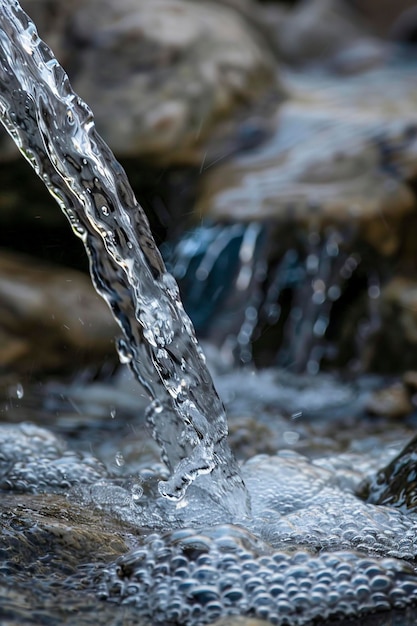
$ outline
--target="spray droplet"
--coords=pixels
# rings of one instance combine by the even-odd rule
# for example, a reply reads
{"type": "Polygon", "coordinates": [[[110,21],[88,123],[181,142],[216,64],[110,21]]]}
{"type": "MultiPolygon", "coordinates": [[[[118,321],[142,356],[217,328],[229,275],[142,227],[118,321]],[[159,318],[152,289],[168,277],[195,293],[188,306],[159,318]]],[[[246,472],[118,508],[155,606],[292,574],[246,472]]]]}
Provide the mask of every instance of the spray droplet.
{"type": "Polygon", "coordinates": [[[22,399],[24,396],[24,390],[23,386],[19,383],[18,383],[15,388],[15,394],[18,399],[22,399]]]}
{"type": "Polygon", "coordinates": [[[117,452],[115,456],[115,461],[117,466],[120,467],[124,466],[125,464],[125,460],[123,455],[121,452],[117,452]]]}
{"type": "Polygon", "coordinates": [[[113,406],[110,410],[110,416],[113,420],[116,416],[116,410],[113,406]]]}
{"type": "Polygon", "coordinates": [[[143,489],[140,483],[136,483],[131,487],[132,499],[135,503],[136,502],[142,497],[143,493],[143,489]]]}
{"type": "Polygon", "coordinates": [[[286,444],[291,445],[295,445],[298,441],[300,437],[299,433],[295,431],[285,431],[283,434],[283,438],[286,444]]]}
{"type": "Polygon", "coordinates": [[[376,285],[371,285],[368,289],[368,294],[371,299],[378,299],[380,295],[380,290],[379,286],[375,284],[376,285]]]}
{"type": "Polygon", "coordinates": [[[103,214],[103,215],[108,216],[109,216],[109,208],[105,205],[104,204],[101,208],[101,210],[103,214]]]}
{"type": "Polygon", "coordinates": [[[133,357],[132,353],[123,339],[120,339],[117,344],[117,349],[119,356],[120,362],[123,364],[128,364],[132,361],[133,357]]]}

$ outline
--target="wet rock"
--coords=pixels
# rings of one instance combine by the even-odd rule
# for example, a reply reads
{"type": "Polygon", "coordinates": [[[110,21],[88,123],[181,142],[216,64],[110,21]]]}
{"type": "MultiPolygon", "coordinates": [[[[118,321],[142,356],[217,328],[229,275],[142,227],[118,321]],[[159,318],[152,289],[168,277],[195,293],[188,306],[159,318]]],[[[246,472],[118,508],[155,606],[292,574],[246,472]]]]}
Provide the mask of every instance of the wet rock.
{"type": "Polygon", "coordinates": [[[414,438],[386,467],[378,472],[373,479],[364,485],[362,489],[363,494],[370,503],[395,507],[402,511],[415,513],[417,509],[417,438],[414,438]]]}
{"type": "Polygon", "coordinates": [[[410,414],[414,408],[409,394],[405,386],[400,382],[386,388],[373,392],[368,399],[366,403],[366,409],[371,415],[382,416],[393,419],[401,418],[410,414]]]}
{"type": "MultiPolygon", "coordinates": [[[[359,70],[380,63],[384,55],[383,45],[370,35],[367,25],[361,19],[359,14],[347,3],[342,0],[313,0],[309,2],[300,2],[284,14],[281,10],[275,18],[274,23],[274,31],[270,33],[270,39],[280,58],[291,64],[298,65],[316,63],[320,61],[327,63],[336,63],[340,54],[358,49],[356,67],[351,69],[359,70]]],[[[275,7],[265,13],[269,20],[276,11],[275,7]]],[[[338,62],[340,67],[341,57],[338,62]]]]}
{"type": "Polygon", "coordinates": [[[214,220],[240,221],[269,220],[280,225],[297,224],[322,233],[327,226],[343,226],[349,224],[361,231],[362,238],[379,252],[388,255],[398,250],[400,242],[397,225],[399,220],[414,209],[415,199],[407,181],[416,166],[414,137],[409,135],[410,127],[417,122],[413,101],[417,88],[417,82],[410,83],[409,67],[403,67],[403,71],[388,67],[365,78],[340,79],[303,75],[288,77],[294,96],[280,110],[275,136],[264,147],[244,156],[239,156],[223,166],[210,170],[203,178],[196,213],[214,220]],[[396,105],[396,97],[382,97],[386,82],[392,79],[396,84],[395,93],[403,89],[406,102],[396,105]],[[388,221],[384,225],[381,215],[388,221]]]}
{"type": "Polygon", "coordinates": [[[13,371],[15,375],[36,374],[43,371],[70,371],[94,363],[101,365],[104,359],[116,360],[114,349],[114,338],[117,332],[116,325],[106,305],[95,292],[88,277],[80,272],[43,265],[29,257],[21,256],[3,250],[0,254],[0,358],[0,372],[4,376],[13,371]]]}
{"type": "Polygon", "coordinates": [[[352,6],[373,31],[380,36],[387,37],[401,33],[397,28],[402,17],[406,17],[408,10],[415,6],[414,0],[397,0],[395,3],[390,0],[345,0],[347,5],[352,6]]]}
{"type": "MultiPolygon", "coordinates": [[[[194,3],[183,0],[158,0],[150,3],[145,0],[125,0],[116,4],[110,1],[94,0],[75,4],[68,15],[68,3],[59,3],[55,12],[65,16],[51,20],[61,33],[57,52],[64,48],[62,61],[69,74],[74,88],[93,109],[99,131],[118,156],[135,155],[166,165],[174,163],[200,164],[206,153],[208,161],[264,137],[267,124],[261,119],[284,94],[278,82],[275,63],[270,52],[246,21],[234,9],[207,2],[194,3]]],[[[52,28],[45,25],[45,38],[52,28]]],[[[52,8],[46,4],[45,10],[48,16],[52,8]]],[[[40,16],[41,24],[49,20],[40,16]]]]}
{"type": "Polygon", "coordinates": [[[2,495],[0,518],[1,534],[0,544],[3,558],[9,548],[7,561],[2,564],[11,574],[25,576],[23,569],[30,566],[33,574],[42,574],[45,567],[39,557],[42,552],[49,554],[48,565],[51,569],[60,570],[68,576],[70,568],[74,573],[80,565],[95,560],[104,562],[127,550],[127,546],[121,532],[111,521],[98,512],[86,511],[81,507],[67,501],[65,497],[54,495],[2,495]],[[15,543],[14,553],[9,549],[15,543]]]}
{"type": "MultiPolygon", "coordinates": [[[[280,109],[275,135],[264,146],[203,172],[195,216],[207,220],[207,232],[199,239],[200,247],[184,246],[188,253],[193,250],[193,258],[180,257],[177,266],[186,303],[196,294],[200,306],[196,319],[198,328],[208,306],[215,311],[208,336],[221,345],[228,343],[243,362],[250,360],[249,339],[255,340],[254,353],[259,364],[271,363],[281,346],[278,364],[292,365],[296,371],[317,372],[319,361],[355,362],[355,347],[366,343],[365,333],[375,332],[374,321],[381,284],[392,275],[392,259],[408,264],[416,248],[409,239],[410,225],[415,218],[416,200],[411,182],[415,180],[417,164],[415,134],[417,119],[413,102],[417,91],[417,84],[410,72],[414,63],[398,62],[364,75],[340,79],[324,74],[288,74],[287,81],[293,96],[280,109]],[[352,307],[363,295],[362,310],[346,336],[346,353],[338,353],[338,342],[353,318],[352,307]],[[392,97],[386,90],[386,81],[393,85],[392,97]],[[403,92],[404,98],[399,101],[396,94],[403,92]],[[218,260],[210,260],[216,249],[218,260]]],[[[192,240],[192,232],[183,239],[192,240]]]]}
{"type": "Polygon", "coordinates": [[[89,563],[104,563],[127,551],[128,547],[120,523],[116,524],[102,514],[68,502],[65,497],[56,495],[23,495],[2,493],[0,508],[0,547],[2,574],[0,587],[1,623],[5,626],[35,626],[51,623],[64,623],[70,626],[92,626],[112,624],[116,626],[132,626],[138,622],[125,612],[122,616],[110,606],[98,607],[96,596],[86,589],[83,579],[89,563]]]}
{"type": "Polygon", "coordinates": [[[416,350],[417,338],[417,285],[413,279],[397,276],[388,282],[382,290],[380,300],[378,304],[379,326],[369,339],[366,351],[364,355],[365,366],[377,371],[398,372],[417,367],[417,354],[416,350]]]}

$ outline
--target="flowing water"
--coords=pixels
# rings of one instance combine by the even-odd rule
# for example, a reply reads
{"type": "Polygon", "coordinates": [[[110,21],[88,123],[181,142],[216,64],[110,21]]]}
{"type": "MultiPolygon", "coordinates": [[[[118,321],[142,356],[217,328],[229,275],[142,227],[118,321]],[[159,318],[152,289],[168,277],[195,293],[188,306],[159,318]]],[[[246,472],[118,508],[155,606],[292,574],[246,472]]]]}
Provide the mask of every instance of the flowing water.
{"type": "MultiPolygon", "coordinates": [[[[119,344],[120,360],[129,365],[142,387],[131,381],[131,391],[114,384],[97,389],[53,386],[28,391],[18,384],[1,402],[0,411],[9,421],[0,427],[0,485],[3,495],[0,511],[0,615],[4,624],[162,624],[200,626],[225,616],[243,615],[267,619],[272,624],[307,625],[313,621],[380,613],[363,624],[415,623],[407,608],[417,602],[416,550],[417,524],[413,476],[414,445],[396,459],[414,423],[377,440],[375,425],[363,421],[363,389],[322,378],[289,378],[287,373],[226,370],[218,359],[218,382],[235,426],[232,433],[235,449],[244,462],[240,470],[228,446],[225,414],[172,277],[166,271],[144,216],[119,165],[96,132],[89,108],[72,92],[66,75],[15,0],[3,0],[0,9],[0,107],[2,120],[22,152],[55,197],[88,251],[94,285],[108,302],[124,334],[119,344]],[[404,472],[407,497],[399,502],[390,490],[389,475],[404,472]],[[144,420],[150,424],[165,464],[157,462],[154,446],[145,439],[144,420]],[[104,418],[95,432],[96,417],[104,418]],[[29,419],[38,424],[14,423],[29,419]],[[347,424],[353,432],[342,434],[347,424]],[[391,461],[383,474],[376,473],[391,461]]],[[[242,243],[240,282],[249,285],[254,272],[252,262],[261,233],[255,224],[244,233],[226,233],[225,243],[239,236],[242,243]]],[[[255,320],[246,312],[239,344],[245,353],[255,320]]],[[[214,256],[200,266],[203,274],[214,260],[214,256]]],[[[323,280],[331,280],[331,272],[323,268],[323,280]]]]}
{"type": "Polygon", "coordinates": [[[160,486],[161,494],[175,501],[183,497],[188,484],[198,476],[209,473],[211,477],[206,486],[212,498],[219,502],[226,493],[228,506],[237,513],[244,513],[246,506],[244,488],[226,440],[227,426],[223,407],[214,388],[191,324],[181,304],[176,283],[167,272],[151,235],[146,217],[138,204],[122,169],[95,129],[91,111],[71,89],[68,78],[48,48],[39,38],[33,24],[14,1],[2,3],[0,43],[1,116],[3,123],[25,157],[42,179],[65,213],[76,235],[82,239],[89,255],[91,272],[96,289],[107,301],[123,332],[118,348],[121,360],[129,364],[153,400],[147,415],[172,475],[160,486]]]}

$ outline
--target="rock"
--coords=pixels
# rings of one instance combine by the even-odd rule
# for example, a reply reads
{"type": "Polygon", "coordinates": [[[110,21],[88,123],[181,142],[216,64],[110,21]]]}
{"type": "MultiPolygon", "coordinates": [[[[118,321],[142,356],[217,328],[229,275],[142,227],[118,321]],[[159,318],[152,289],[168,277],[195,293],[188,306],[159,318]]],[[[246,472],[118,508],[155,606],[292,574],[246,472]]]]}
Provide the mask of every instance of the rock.
{"type": "Polygon", "coordinates": [[[404,512],[416,512],[417,508],[417,474],[416,470],[417,452],[417,440],[415,437],[386,467],[381,470],[368,482],[362,486],[362,491],[368,502],[375,504],[394,507],[404,512]]]}
{"type": "Polygon", "coordinates": [[[41,372],[78,371],[89,364],[102,365],[104,359],[117,360],[114,347],[114,338],[117,333],[117,327],[106,305],[94,290],[88,277],[80,272],[48,266],[30,258],[2,250],[0,254],[0,371],[3,376],[12,372],[16,375],[35,375],[41,372]]]}
{"type": "Polygon", "coordinates": [[[396,372],[417,368],[417,283],[412,279],[400,276],[396,276],[383,287],[379,301],[377,313],[379,320],[377,329],[368,339],[363,359],[365,366],[375,371],[396,372]]]}
{"type": "MultiPolygon", "coordinates": [[[[292,65],[312,64],[321,61],[328,62],[343,51],[350,49],[360,42],[373,43],[374,49],[370,54],[365,52],[364,58],[368,57],[370,64],[378,63],[383,55],[383,46],[372,38],[366,25],[355,10],[342,0],[311,0],[307,2],[298,2],[293,9],[284,14],[279,10],[278,18],[274,20],[275,31],[270,34],[270,39],[280,58],[292,65]]],[[[272,12],[277,10],[273,7],[266,15],[269,19],[272,12]]]]}
{"type": "MultiPolygon", "coordinates": [[[[57,49],[68,71],[74,88],[93,109],[99,131],[118,156],[138,156],[166,166],[174,163],[199,165],[204,158],[209,161],[263,137],[268,123],[261,119],[284,94],[276,77],[277,69],[271,53],[245,20],[233,9],[205,1],[196,3],[185,0],[123,0],[116,4],[110,0],[92,0],[88,2],[78,2],[69,9],[67,3],[59,2],[54,12],[62,16],[51,20],[58,30],[52,37],[52,45],[58,37],[57,49]]],[[[46,16],[38,16],[47,41],[51,30],[50,5],[45,5],[46,16]]],[[[29,11],[32,3],[27,0],[26,4],[29,11]]]]}
{"type": "Polygon", "coordinates": [[[381,416],[393,419],[403,418],[412,412],[413,406],[408,392],[403,384],[400,382],[386,388],[373,392],[368,399],[366,403],[366,409],[371,415],[381,416]]]}
{"type": "Polygon", "coordinates": [[[195,213],[216,221],[272,220],[281,226],[294,223],[322,233],[327,226],[351,225],[359,230],[362,238],[384,256],[397,251],[400,242],[398,227],[402,218],[414,209],[416,199],[406,181],[414,175],[417,164],[415,140],[411,130],[417,122],[413,99],[417,91],[417,82],[411,80],[408,66],[401,70],[388,67],[362,78],[312,77],[306,74],[288,77],[293,97],[281,107],[274,136],[269,143],[249,154],[238,156],[224,165],[207,171],[201,183],[201,191],[195,213]],[[384,93],[386,81],[393,82],[393,95],[384,93]],[[397,96],[402,89],[405,97],[398,103],[397,96]],[[389,226],[379,217],[383,214],[389,226]]]}
{"type": "Polygon", "coordinates": [[[1,533],[0,543],[3,550],[14,542],[15,552],[4,566],[11,569],[30,566],[40,574],[44,567],[39,557],[43,550],[50,555],[49,562],[50,566],[65,572],[70,568],[74,571],[83,563],[87,563],[94,559],[103,562],[126,551],[126,543],[119,524],[119,529],[108,519],[98,512],[86,511],[80,506],[69,502],[62,496],[45,494],[41,497],[33,495],[3,495],[2,499],[0,519],[1,533]],[[16,550],[18,543],[21,549],[16,550]]]}
{"type": "Polygon", "coordinates": [[[395,33],[396,26],[399,22],[402,16],[406,16],[408,10],[415,7],[415,0],[397,0],[393,3],[392,0],[345,0],[345,4],[354,8],[372,31],[378,35],[384,37],[388,37],[395,33]]]}
{"type": "Polygon", "coordinates": [[[242,361],[251,360],[249,341],[255,340],[255,358],[262,364],[275,362],[280,347],[279,364],[314,374],[321,360],[345,364],[355,361],[355,344],[359,350],[375,327],[381,285],[392,276],[392,262],[409,267],[416,255],[411,226],[416,219],[416,199],[413,187],[417,169],[416,137],[417,117],[413,103],[417,93],[417,82],[413,76],[415,64],[397,62],[363,75],[340,78],[326,74],[299,73],[286,75],[291,97],[280,109],[274,136],[268,143],[217,167],[203,169],[195,213],[197,246],[191,247],[192,231],[184,237],[184,251],[194,250],[194,258],[181,257],[181,244],[173,266],[182,285],[185,303],[198,301],[197,327],[205,326],[200,319],[209,307],[214,313],[202,332],[221,346],[227,342],[242,361]],[[342,335],[347,349],[342,355],[338,352],[342,335]],[[201,216],[207,221],[206,232],[202,233],[201,216]],[[212,260],[213,250],[218,250],[216,262],[212,260]],[[360,310],[352,312],[361,297],[360,310]],[[390,84],[393,90],[387,93],[386,84],[390,84]]]}

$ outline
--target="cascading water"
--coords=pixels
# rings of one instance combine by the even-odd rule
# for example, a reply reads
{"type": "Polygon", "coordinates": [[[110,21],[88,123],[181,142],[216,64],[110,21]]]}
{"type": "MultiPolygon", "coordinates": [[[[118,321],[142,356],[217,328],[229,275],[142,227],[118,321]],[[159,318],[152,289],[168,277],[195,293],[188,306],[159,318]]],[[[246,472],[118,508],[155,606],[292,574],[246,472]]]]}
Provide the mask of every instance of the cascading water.
{"type": "Polygon", "coordinates": [[[128,363],[153,400],[148,411],[148,418],[162,451],[163,459],[172,472],[170,478],[159,486],[162,495],[177,502],[184,496],[187,486],[199,476],[210,473],[209,479],[199,481],[215,501],[222,501],[233,514],[243,514],[246,509],[246,493],[236,464],[226,441],[227,427],[223,406],[215,390],[202,353],[197,343],[191,323],[182,306],[175,280],[166,270],[152,237],[147,220],[133,193],[123,170],[96,131],[90,109],[72,90],[67,76],[45,43],[39,38],[34,25],[14,0],[2,1],[0,15],[0,110],[1,120],[23,154],[41,178],[68,218],[75,233],[84,243],[89,256],[91,272],[96,290],[106,299],[123,332],[118,348],[122,362],[128,363]]]}

